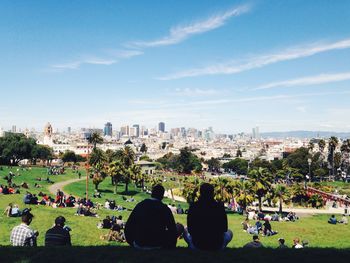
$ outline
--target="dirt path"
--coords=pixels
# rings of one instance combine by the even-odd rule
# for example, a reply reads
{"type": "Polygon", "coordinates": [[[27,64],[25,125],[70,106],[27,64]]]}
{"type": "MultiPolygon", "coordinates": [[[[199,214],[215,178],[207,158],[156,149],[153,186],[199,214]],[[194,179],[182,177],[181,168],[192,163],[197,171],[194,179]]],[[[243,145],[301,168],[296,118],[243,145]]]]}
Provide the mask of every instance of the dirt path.
{"type": "Polygon", "coordinates": [[[48,189],[50,193],[55,195],[56,194],[58,189],[62,190],[64,187],[70,184],[81,181],[85,180],[85,178],[80,178],[82,179],[73,179],[69,180],[56,183],[51,185],[48,189]]]}

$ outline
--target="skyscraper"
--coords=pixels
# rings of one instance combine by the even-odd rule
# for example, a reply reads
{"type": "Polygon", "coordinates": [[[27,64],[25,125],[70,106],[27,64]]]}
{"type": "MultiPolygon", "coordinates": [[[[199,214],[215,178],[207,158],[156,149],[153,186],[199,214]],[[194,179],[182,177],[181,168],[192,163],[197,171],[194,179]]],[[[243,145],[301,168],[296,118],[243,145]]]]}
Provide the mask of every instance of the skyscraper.
{"type": "Polygon", "coordinates": [[[104,127],[104,136],[112,136],[112,124],[113,123],[107,122],[104,127]]]}
{"type": "Polygon", "coordinates": [[[133,129],[134,127],[136,131],[136,135],[134,136],[139,137],[140,135],[140,126],[138,124],[134,124],[133,127],[133,129]]]}
{"type": "Polygon", "coordinates": [[[123,126],[120,128],[121,136],[129,136],[129,126],[127,125],[125,126],[123,126]]]}
{"type": "Polygon", "coordinates": [[[159,122],[158,126],[158,130],[159,132],[163,132],[164,134],[165,130],[165,123],[163,122],[159,122]]]}
{"type": "Polygon", "coordinates": [[[260,140],[259,127],[258,126],[252,129],[252,136],[253,134],[252,138],[258,140],[260,140]]]}
{"type": "Polygon", "coordinates": [[[12,125],[11,133],[12,131],[12,133],[16,133],[17,132],[16,125],[12,125]]]}

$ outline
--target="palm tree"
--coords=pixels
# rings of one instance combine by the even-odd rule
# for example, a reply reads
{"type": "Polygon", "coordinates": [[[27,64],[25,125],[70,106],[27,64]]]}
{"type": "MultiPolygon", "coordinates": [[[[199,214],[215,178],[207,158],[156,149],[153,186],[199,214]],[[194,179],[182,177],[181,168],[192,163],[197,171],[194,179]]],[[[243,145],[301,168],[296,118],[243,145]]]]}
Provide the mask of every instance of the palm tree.
{"type": "Polygon", "coordinates": [[[279,184],[275,187],[274,192],[274,193],[279,200],[279,213],[282,214],[283,210],[283,202],[288,202],[290,199],[290,194],[288,189],[285,185],[279,184]]]}
{"type": "Polygon", "coordinates": [[[88,139],[88,142],[91,144],[93,144],[93,148],[96,149],[97,144],[99,144],[103,143],[103,139],[99,133],[95,132],[94,131],[88,139]]]}
{"type": "Polygon", "coordinates": [[[109,164],[108,171],[109,176],[111,176],[112,182],[112,183],[114,186],[114,194],[117,194],[117,190],[119,181],[123,178],[123,176],[125,173],[125,171],[123,163],[121,161],[117,160],[118,161],[113,161],[113,162],[109,164]]]}
{"type": "Polygon", "coordinates": [[[338,138],[337,138],[333,136],[329,139],[328,146],[328,161],[331,165],[332,169],[332,174],[334,177],[334,160],[335,150],[338,144],[338,138]]]}
{"type": "Polygon", "coordinates": [[[314,144],[311,140],[308,145],[308,148],[309,152],[312,152],[314,148],[314,144]]]}
{"type": "Polygon", "coordinates": [[[254,192],[258,200],[259,204],[259,209],[262,210],[262,199],[265,195],[271,189],[273,178],[271,173],[268,169],[259,167],[258,169],[254,169],[249,172],[249,178],[252,184],[252,189],[254,192]]]}
{"type": "Polygon", "coordinates": [[[94,167],[95,167],[99,164],[105,163],[106,161],[106,156],[103,150],[96,148],[94,148],[90,156],[89,160],[89,164],[94,167]]]}
{"type": "Polygon", "coordinates": [[[323,153],[323,152],[325,148],[326,144],[325,140],[321,139],[322,140],[319,140],[318,144],[320,152],[323,153]]]}
{"type": "Polygon", "coordinates": [[[128,186],[131,180],[137,182],[141,180],[142,180],[142,171],[140,166],[138,165],[132,164],[129,168],[124,175],[125,185],[125,192],[128,192],[128,186]]]}
{"type": "Polygon", "coordinates": [[[246,210],[247,206],[251,204],[254,200],[254,194],[252,191],[252,186],[250,182],[248,181],[237,181],[235,184],[235,198],[236,202],[240,205],[244,212],[246,210]]]}
{"type": "Polygon", "coordinates": [[[346,139],[348,140],[343,141],[342,145],[340,151],[341,149],[342,156],[342,160],[344,164],[345,171],[347,171],[347,170],[349,166],[350,148],[350,139],[346,139]]]}

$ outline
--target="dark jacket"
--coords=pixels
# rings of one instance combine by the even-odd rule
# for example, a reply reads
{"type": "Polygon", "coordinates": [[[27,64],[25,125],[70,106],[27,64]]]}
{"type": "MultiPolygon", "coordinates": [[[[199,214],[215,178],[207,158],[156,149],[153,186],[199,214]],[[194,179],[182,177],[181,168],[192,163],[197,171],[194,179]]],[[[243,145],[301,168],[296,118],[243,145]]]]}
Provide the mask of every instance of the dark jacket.
{"type": "Polygon", "coordinates": [[[45,246],[71,246],[71,240],[69,231],[65,230],[61,227],[57,226],[54,226],[54,227],[50,229],[46,232],[45,239],[45,246]]]}
{"type": "Polygon", "coordinates": [[[127,221],[125,227],[125,236],[128,243],[133,247],[134,242],[141,247],[155,247],[170,248],[176,246],[177,234],[174,218],[170,209],[160,201],[155,199],[147,199],[137,204],[127,221]]]}
{"type": "Polygon", "coordinates": [[[206,250],[217,250],[222,248],[224,239],[224,234],[228,229],[227,216],[223,204],[218,203],[214,200],[199,200],[199,201],[191,205],[189,209],[187,220],[188,231],[192,237],[192,241],[195,247],[199,249],[206,250]]]}

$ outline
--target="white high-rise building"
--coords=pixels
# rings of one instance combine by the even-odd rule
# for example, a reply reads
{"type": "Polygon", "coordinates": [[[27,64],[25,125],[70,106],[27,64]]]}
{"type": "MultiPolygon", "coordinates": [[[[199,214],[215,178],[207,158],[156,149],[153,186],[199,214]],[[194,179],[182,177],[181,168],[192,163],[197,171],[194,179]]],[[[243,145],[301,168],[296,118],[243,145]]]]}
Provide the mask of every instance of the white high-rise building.
{"type": "Polygon", "coordinates": [[[260,139],[259,127],[258,126],[252,129],[252,138],[257,140],[261,140],[260,139]]]}

